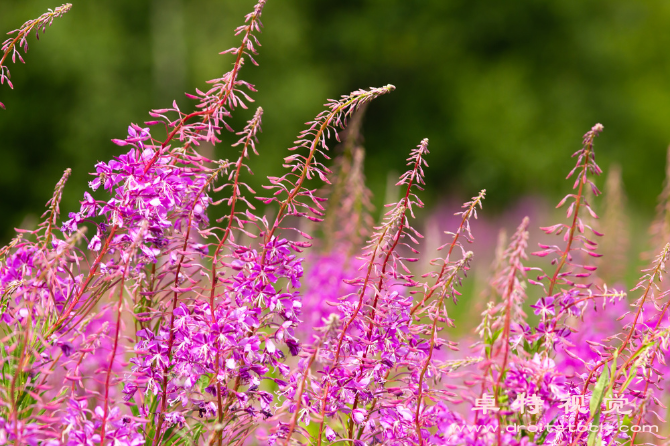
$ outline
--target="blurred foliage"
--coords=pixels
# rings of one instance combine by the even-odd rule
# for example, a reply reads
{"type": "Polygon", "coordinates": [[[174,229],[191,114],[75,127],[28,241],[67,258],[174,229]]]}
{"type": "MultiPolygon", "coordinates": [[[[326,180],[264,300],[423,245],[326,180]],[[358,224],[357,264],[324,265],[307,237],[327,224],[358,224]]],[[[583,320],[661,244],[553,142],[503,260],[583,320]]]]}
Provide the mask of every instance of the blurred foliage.
{"type": "MultiPolygon", "coordinates": [[[[666,147],[670,140],[670,68],[669,43],[670,3],[659,0],[523,0],[513,2],[453,0],[267,0],[258,68],[248,63],[240,76],[258,86],[257,103],[265,108],[260,158],[253,161],[256,187],[268,173],[278,173],[281,160],[305,122],[317,114],[325,100],[361,87],[394,84],[398,90],[369,106],[364,125],[367,150],[366,172],[378,206],[383,198],[387,171],[402,171],[406,154],[425,136],[431,140],[426,202],[433,203],[443,196],[469,197],[482,188],[488,188],[487,205],[500,208],[524,193],[541,193],[555,198],[571,187],[563,181],[573,162],[568,156],[579,147],[582,134],[599,121],[606,129],[595,145],[602,167],[618,161],[623,167],[623,180],[633,208],[650,215],[663,179],[666,147]]],[[[148,120],[147,110],[165,106],[175,99],[185,109],[191,106],[181,92],[206,87],[205,80],[220,76],[233,63],[229,56],[216,55],[238,42],[232,31],[253,6],[253,0],[73,0],[73,10],[55,23],[39,43],[32,37],[25,65],[11,67],[15,88],[0,87],[0,96],[8,109],[0,114],[0,240],[6,240],[27,215],[38,216],[66,166],[74,169],[63,202],[63,212],[75,209],[95,163],[119,153],[109,139],[125,137],[127,123],[148,120]]],[[[51,0],[0,0],[0,29],[8,31],[58,5],[51,0]]],[[[239,130],[253,110],[237,113],[232,125],[239,130]]],[[[231,150],[225,144],[217,148],[216,157],[227,158],[231,150]]],[[[227,134],[224,143],[237,139],[227,134]]]]}

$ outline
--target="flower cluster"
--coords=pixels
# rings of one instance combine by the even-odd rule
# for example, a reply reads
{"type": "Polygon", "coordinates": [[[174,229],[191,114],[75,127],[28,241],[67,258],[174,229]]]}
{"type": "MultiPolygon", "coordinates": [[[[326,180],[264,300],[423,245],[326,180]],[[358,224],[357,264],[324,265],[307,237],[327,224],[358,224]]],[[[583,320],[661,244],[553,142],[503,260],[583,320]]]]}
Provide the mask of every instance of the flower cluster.
{"type": "MultiPolygon", "coordinates": [[[[670,192],[664,192],[654,233],[663,242],[632,293],[637,298],[629,304],[620,286],[622,268],[608,266],[595,240],[602,237],[591,202],[598,194],[594,142],[604,127],[599,123],[586,133],[569,178],[575,178],[573,189],[558,205],[568,204],[567,221],[542,228],[546,239],[529,259],[530,219],[524,217],[507,244],[502,238],[486,293],[489,301],[473,334],[474,345],[459,344],[453,305],[477,306],[475,293],[462,286],[475,258],[472,227],[487,193],[482,189],[456,213],[459,222],[432,262],[414,222],[428,165],[428,139],[422,140],[407,158],[407,170],[399,177],[400,200],[390,205],[378,224],[373,223],[370,193],[364,182],[364,153],[360,131],[363,108],[371,101],[394,90],[393,85],[356,91],[329,102],[299,135],[280,176],[269,176],[263,197],[245,183],[250,155],[257,154],[264,109],[257,107],[240,132],[232,130],[233,113],[245,114],[256,88],[239,77],[246,59],[256,62],[264,0],[260,0],[236,32],[241,44],[222,53],[234,56],[233,69],[210,82],[211,88],[186,95],[195,101],[192,114],[173,107],[151,111],[152,121],[129,125],[125,138],[111,141],[125,152],[97,165],[79,208],[60,218],[60,202],[70,170],[58,182],[40,224],[33,230],[21,230],[0,254],[0,444],[40,446],[239,445],[328,445],[563,446],[634,445],[643,425],[663,422],[659,413],[668,397],[662,386],[670,343],[670,289],[661,282],[670,251],[666,221],[670,192]],[[237,153],[230,159],[211,159],[200,150],[203,145],[222,145],[229,137],[237,153]],[[552,427],[538,430],[510,429],[520,424],[552,427]],[[331,137],[341,141],[330,164],[331,137]]],[[[26,36],[70,10],[68,4],[25,24],[2,48],[0,79],[10,81],[4,58],[27,49],[26,36]]],[[[613,177],[604,226],[625,239],[618,220],[622,191],[613,177]]],[[[603,250],[619,262],[621,251],[606,244],[603,250]]]]}

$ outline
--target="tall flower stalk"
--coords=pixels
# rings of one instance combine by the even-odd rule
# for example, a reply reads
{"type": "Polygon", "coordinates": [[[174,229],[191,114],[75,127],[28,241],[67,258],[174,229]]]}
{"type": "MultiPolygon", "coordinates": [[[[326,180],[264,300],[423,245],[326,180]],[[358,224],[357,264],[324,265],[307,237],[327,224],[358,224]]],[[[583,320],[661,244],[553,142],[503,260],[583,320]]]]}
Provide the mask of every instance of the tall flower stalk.
{"type": "MultiPolygon", "coordinates": [[[[9,87],[13,89],[9,67],[6,64],[7,58],[11,55],[11,61],[15,64],[17,59],[24,63],[25,62],[21,54],[21,49],[25,55],[29,49],[28,38],[31,33],[35,30],[35,37],[39,40],[39,33],[45,34],[47,26],[51,26],[54,19],[61,17],[71,9],[72,5],[68,3],[53,10],[49,9],[48,12],[35,19],[27,21],[19,28],[8,33],[11,37],[5,40],[0,48],[2,52],[2,57],[0,57],[0,84],[4,84],[6,80],[9,87]]],[[[6,109],[4,104],[0,101],[0,108],[6,109]]]]}

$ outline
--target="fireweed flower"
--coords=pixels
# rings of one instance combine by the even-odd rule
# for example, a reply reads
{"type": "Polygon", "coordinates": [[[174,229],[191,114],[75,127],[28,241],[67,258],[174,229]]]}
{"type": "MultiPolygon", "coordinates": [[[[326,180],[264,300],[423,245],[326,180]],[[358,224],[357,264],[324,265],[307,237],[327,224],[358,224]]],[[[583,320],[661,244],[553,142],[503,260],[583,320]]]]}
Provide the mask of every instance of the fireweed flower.
{"type": "Polygon", "coordinates": [[[550,315],[555,315],[555,310],[554,301],[553,297],[543,297],[534,305],[530,305],[531,308],[534,308],[534,312],[536,315],[540,315],[543,319],[550,315]]]}
{"type": "Polygon", "coordinates": [[[370,193],[365,184],[363,172],[363,166],[365,151],[361,141],[360,128],[365,109],[364,104],[352,117],[342,136],[342,142],[334,150],[338,155],[333,164],[330,182],[323,187],[319,194],[328,198],[329,205],[325,211],[323,226],[323,240],[319,250],[311,252],[304,263],[308,266],[305,272],[303,294],[301,322],[298,327],[298,337],[304,340],[310,340],[314,328],[327,322],[332,314],[341,317],[338,300],[342,297],[353,294],[357,288],[352,283],[357,277],[359,269],[364,267],[365,263],[354,254],[361,247],[362,239],[372,228],[370,193]]]}
{"type": "MultiPolygon", "coordinates": [[[[301,134],[284,161],[285,173],[270,177],[261,197],[245,183],[250,155],[256,155],[263,114],[260,106],[235,135],[231,159],[212,160],[197,151],[202,144],[219,144],[229,136],[231,117],[250,106],[256,88],[239,77],[246,60],[255,64],[265,0],[260,0],[236,32],[242,42],[226,52],[235,59],[229,72],[209,82],[209,89],[186,95],[195,101],[195,112],[185,113],[177,106],[151,111],[152,121],[130,125],[124,138],[111,140],[121,150],[111,161],[99,162],[79,207],[61,219],[60,202],[70,170],[65,171],[36,230],[22,230],[0,253],[0,444],[47,446],[74,445],[136,446],[143,445],[305,444],[398,445],[559,446],[634,444],[638,432],[622,433],[620,427],[657,423],[667,395],[662,387],[670,341],[668,286],[661,283],[670,251],[665,224],[669,191],[664,191],[654,232],[662,247],[631,293],[636,297],[629,305],[623,290],[608,287],[603,279],[617,280],[615,267],[598,276],[604,261],[594,237],[600,237],[587,188],[597,197],[594,140],[603,129],[599,123],[586,133],[572,173],[573,189],[558,205],[567,205],[567,222],[542,228],[546,234],[561,235],[557,244],[541,244],[535,256],[550,262],[551,271],[528,266],[529,220],[524,218],[506,247],[501,244],[490,286],[490,302],[476,331],[480,339],[474,346],[458,345],[449,306],[471,298],[458,291],[475,255],[463,245],[474,240],[469,226],[485,196],[484,190],[462,206],[457,226],[428,273],[420,272],[419,232],[411,228],[415,210],[423,206],[418,194],[424,183],[428,141],[424,140],[409,154],[407,171],[398,180],[403,193],[374,228],[363,173],[364,150],[360,142],[361,109],[370,101],[395,89],[391,86],[356,91],[329,102],[301,134]],[[335,161],[330,165],[328,142],[349,124],[335,161]],[[311,228],[322,222],[325,241],[318,252],[306,252],[314,242],[311,228]],[[509,431],[510,424],[555,425],[549,432],[509,431]],[[528,301],[527,285],[536,285],[539,296],[528,301]],[[224,216],[214,221],[208,216],[216,205],[224,216]],[[257,207],[259,202],[273,209],[263,214],[257,207]],[[614,398],[626,417],[612,409],[614,398]],[[598,424],[598,434],[584,429],[598,424]]],[[[0,81],[10,80],[5,60],[27,50],[26,36],[70,10],[68,4],[23,25],[2,47],[0,81]]]]}
{"type": "MultiPolygon", "coordinates": [[[[424,305],[433,294],[440,297],[437,302],[430,301],[424,311],[440,311],[445,296],[455,297],[454,286],[461,282],[458,276],[466,271],[472,253],[465,254],[463,259],[457,262],[449,261],[453,247],[458,246],[458,237],[469,231],[467,221],[482,198],[483,194],[464,206],[463,221],[449,250],[441,272],[436,278],[436,283],[426,294],[420,305],[412,305],[412,296],[396,291],[396,285],[414,286],[418,284],[412,277],[403,273],[403,262],[414,260],[395,252],[397,242],[405,232],[411,240],[421,236],[410,227],[408,218],[414,205],[421,206],[421,202],[411,191],[422,184],[424,160],[427,150],[427,139],[408,158],[410,169],[398,183],[406,188],[405,199],[391,207],[382,225],[376,228],[363,258],[368,263],[361,269],[363,275],[350,283],[360,286],[353,299],[342,299],[339,308],[343,316],[332,315],[317,331],[321,334],[316,337],[301,361],[299,373],[291,380],[285,392],[294,401],[288,408],[293,414],[289,424],[278,424],[273,442],[293,435],[294,431],[306,434],[296,426],[299,420],[309,425],[311,416],[326,420],[337,418],[339,413],[350,415],[348,425],[339,433],[321,422],[316,443],[322,443],[324,434],[326,440],[356,438],[362,443],[383,439],[391,444],[415,441],[417,433],[415,423],[417,408],[422,407],[409,399],[407,404],[398,404],[397,398],[403,396],[412,398],[418,388],[422,388],[425,371],[417,369],[411,375],[403,377],[401,370],[408,365],[430,357],[433,347],[444,345],[443,340],[435,339],[434,344],[419,336],[420,330],[429,330],[430,325],[414,326],[411,315],[424,305]],[[306,385],[310,375],[305,373],[315,361],[319,361],[326,379],[312,380],[306,385]],[[387,380],[396,381],[396,376],[401,376],[401,387],[384,389],[387,380]],[[378,283],[369,294],[365,291],[367,283],[378,283]],[[362,310],[364,301],[371,307],[366,318],[362,310]]],[[[426,429],[438,423],[433,417],[434,410],[426,408],[420,418],[426,429]]],[[[435,392],[430,398],[449,396],[449,392],[435,392]]]]}

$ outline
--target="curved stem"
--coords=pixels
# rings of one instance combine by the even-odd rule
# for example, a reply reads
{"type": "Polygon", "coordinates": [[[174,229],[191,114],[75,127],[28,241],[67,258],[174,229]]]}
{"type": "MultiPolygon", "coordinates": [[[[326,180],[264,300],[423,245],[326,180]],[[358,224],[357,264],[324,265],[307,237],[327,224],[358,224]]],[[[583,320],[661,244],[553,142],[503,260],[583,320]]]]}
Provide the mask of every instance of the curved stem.
{"type": "MultiPolygon", "coordinates": [[[[403,233],[406,222],[406,213],[409,206],[409,198],[416,174],[422,158],[418,156],[413,168],[413,174],[408,182],[402,206],[403,211],[400,217],[400,223],[397,230],[391,247],[387,252],[382,265],[382,270],[380,274],[372,307],[369,316],[370,322],[368,328],[367,336],[368,344],[363,355],[363,360],[365,360],[369,352],[369,342],[371,341],[374,330],[374,323],[378,302],[385,276],[387,266],[391,256],[395,250],[403,233]]],[[[353,413],[349,420],[349,428],[348,433],[349,439],[353,437],[354,422],[353,413]]],[[[357,393],[352,407],[352,411],[358,407],[359,398],[357,393]]],[[[361,298],[365,294],[365,287],[361,294],[361,298]]],[[[371,266],[375,258],[371,257],[371,266]]],[[[362,373],[363,367],[361,363],[360,370],[362,373]]],[[[349,320],[353,321],[354,317],[349,320]]],[[[347,332],[344,330],[343,335],[347,332]]],[[[362,299],[359,301],[362,303],[362,299]]]]}
{"type": "Polygon", "coordinates": [[[435,347],[435,343],[437,332],[437,324],[439,320],[439,313],[448,290],[457,274],[458,270],[455,270],[445,284],[443,291],[440,295],[431,329],[431,340],[428,355],[420,373],[417,391],[417,405],[415,415],[415,424],[419,442],[419,446],[423,446],[423,441],[420,421],[421,409],[421,405],[423,397],[423,380],[430,364],[435,347]]]}
{"type": "MultiPolygon", "coordinates": [[[[627,347],[632,337],[637,325],[638,320],[649,293],[653,284],[654,280],[661,271],[670,248],[670,244],[665,246],[665,249],[659,257],[658,263],[651,274],[638,308],[636,315],[625,340],[617,351],[617,356],[621,354],[627,347]]],[[[615,375],[611,380],[611,383],[607,391],[612,390],[618,377],[628,368],[635,357],[645,346],[643,343],[637,350],[617,371],[615,375]]],[[[589,374],[582,389],[582,395],[586,394],[589,385],[595,373],[599,368],[607,365],[614,355],[597,363],[589,374]]],[[[577,438],[569,446],[575,446],[578,442],[582,435],[578,431],[577,438]]],[[[668,308],[667,304],[662,314],[663,316],[668,308]]],[[[656,327],[657,329],[662,319],[660,317],[656,327]]],[[[587,424],[591,422],[593,415],[587,420],[587,424]]]]}
{"type": "Polygon", "coordinates": [[[45,25],[47,20],[51,20],[56,17],[59,17],[71,9],[72,5],[68,3],[61,6],[50,12],[44,14],[38,18],[27,22],[19,30],[19,32],[16,37],[12,39],[6,47],[4,47],[4,53],[0,60],[0,67],[4,66],[4,62],[9,54],[14,48],[18,42],[30,33],[36,26],[45,25]]]}
{"type": "Polygon", "coordinates": [[[444,263],[436,279],[435,285],[429,289],[420,302],[413,307],[410,313],[411,317],[416,313],[418,309],[424,305],[427,300],[431,297],[436,289],[437,284],[441,281],[447,269],[452,252],[456,246],[462,230],[464,229],[466,223],[475,209],[477,204],[480,203],[483,196],[483,192],[474,200],[472,202],[468,209],[463,213],[463,217],[459,226],[450,245],[444,260],[444,263]]]}
{"type": "Polygon", "coordinates": [[[102,259],[109,249],[111,241],[118,228],[116,225],[112,227],[103,247],[98,255],[85,280],[76,296],[64,310],[44,337],[48,337],[59,329],[63,323],[67,320],[68,316],[77,304],[87,289],[91,281],[95,275],[102,259]]]}
{"type": "Polygon", "coordinates": [[[254,14],[251,18],[249,23],[246,27],[244,36],[241,44],[236,51],[236,59],[227,84],[225,88],[218,94],[218,101],[211,107],[205,110],[197,111],[189,114],[181,118],[170,133],[168,135],[147,165],[144,170],[144,174],[150,169],[160,156],[165,148],[189,120],[195,117],[204,116],[207,121],[226,104],[234,88],[238,73],[242,65],[242,57],[246,48],[253,29],[258,19],[259,14],[254,14]]]}
{"type": "Polygon", "coordinates": [[[583,187],[586,181],[588,165],[592,149],[592,142],[587,146],[588,148],[584,157],[584,162],[580,179],[578,191],[574,204],[575,204],[573,220],[569,230],[566,248],[561,257],[561,259],[550,281],[549,289],[547,295],[549,296],[553,295],[553,291],[557,283],[559,274],[565,264],[570,253],[572,244],[574,239],[574,235],[577,228],[577,222],[580,208],[582,203],[583,193],[583,187]]]}
{"type": "MultiPolygon", "coordinates": [[[[239,177],[244,158],[247,152],[247,148],[250,141],[250,136],[246,141],[241,154],[237,161],[233,185],[232,184],[233,194],[230,200],[231,209],[228,218],[228,224],[222,237],[217,246],[212,260],[211,277],[210,302],[210,308],[212,319],[212,324],[216,323],[214,314],[215,310],[214,299],[218,280],[217,275],[217,267],[219,260],[219,254],[226,242],[231,232],[235,213],[237,200],[239,196],[239,177]]],[[[218,380],[218,376],[220,369],[220,359],[219,342],[218,338],[216,342],[215,375],[217,397],[218,419],[220,424],[222,424],[224,415],[223,404],[221,396],[221,385],[218,380]]],[[[222,442],[222,434],[220,431],[216,436],[219,446],[221,446],[222,442]]]]}
{"type": "Polygon", "coordinates": [[[19,360],[17,365],[17,369],[12,378],[10,386],[10,393],[12,412],[14,423],[15,445],[19,446],[19,433],[18,410],[16,398],[16,384],[19,377],[23,372],[23,365],[27,351],[28,344],[28,340],[30,336],[32,323],[33,301],[31,300],[28,307],[28,318],[25,322],[25,330],[19,360]]]}
{"type": "Polygon", "coordinates": [[[288,430],[285,446],[289,446],[289,441],[293,434],[298,420],[299,414],[302,404],[302,396],[311,367],[318,353],[320,347],[320,343],[315,349],[314,353],[311,355],[305,368],[304,374],[295,397],[296,404],[296,408],[294,413],[289,424],[289,432],[288,430]]]}
{"type": "Polygon", "coordinates": [[[332,119],[348,107],[356,102],[360,98],[357,96],[350,99],[332,111],[324,120],[314,137],[307,157],[305,161],[300,175],[298,180],[286,199],[282,203],[272,228],[267,232],[260,264],[264,265],[267,254],[267,244],[271,241],[272,237],[284,218],[286,210],[293,201],[300,191],[309,171],[310,165],[314,157],[324,132],[329,126],[332,119]]]}
{"type": "Polygon", "coordinates": [[[107,418],[109,413],[109,394],[110,384],[113,366],[117,351],[120,333],[121,320],[123,301],[123,294],[128,267],[131,258],[130,254],[128,260],[126,263],[121,281],[119,285],[119,295],[117,305],[117,314],[114,341],[106,376],[103,409],[103,415],[101,427],[101,435],[100,444],[104,445],[107,418]]]}
{"type": "MultiPolygon", "coordinates": [[[[512,307],[512,299],[515,280],[518,270],[515,264],[511,269],[507,279],[508,285],[503,299],[506,303],[506,311],[503,332],[501,336],[501,340],[503,344],[503,361],[501,367],[495,386],[495,400],[497,401],[499,395],[503,377],[509,357],[509,341],[512,307]]],[[[499,446],[502,446],[500,422],[497,427],[497,437],[499,446]]]]}
{"type": "MultiPolygon", "coordinates": [[[[182,248],[182,253],[175,272],[174,287],[171,313],[169,327],[168,349],[167,354],[167,365],[163,372],[163,381],[161,403],[161,408],[159,413],[156,434],[154,441],[154,445],[161,436],[160,432],[164,419],[167,406],[167,391],[169,368],[175,338],[174,333],[174,322],[175,318],[174,313],[178,304],[179,292],[179,278],[188,247],[195,209],[200,200],[201,196],[214,180],[220,171],[226,168],[227,164],[221,166],[213,172],[194,198],[189,214],[187,227],[182,248]]],[[[213,314],[213,307],[210,309],[213,314]]]]}

